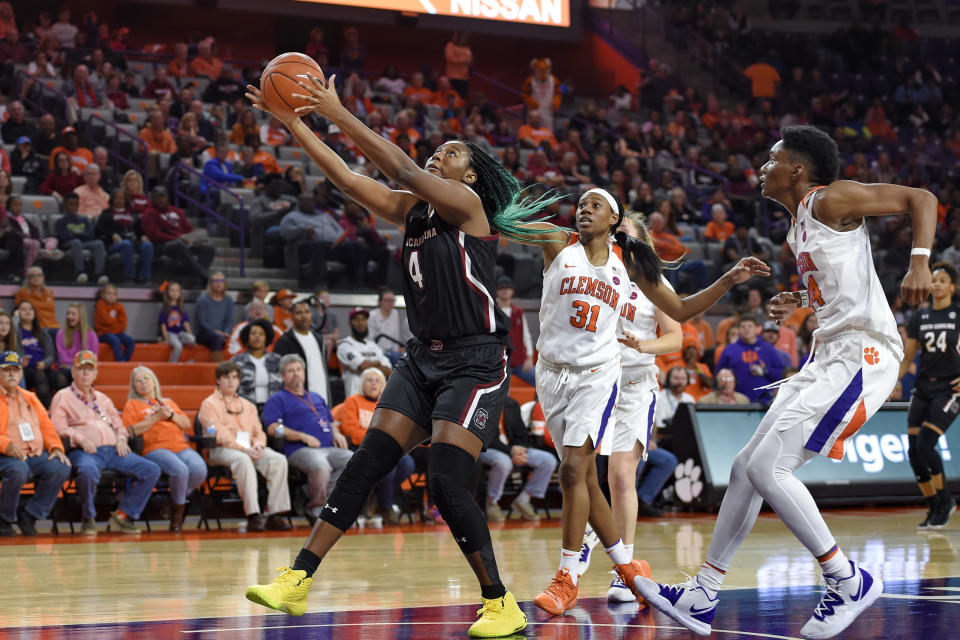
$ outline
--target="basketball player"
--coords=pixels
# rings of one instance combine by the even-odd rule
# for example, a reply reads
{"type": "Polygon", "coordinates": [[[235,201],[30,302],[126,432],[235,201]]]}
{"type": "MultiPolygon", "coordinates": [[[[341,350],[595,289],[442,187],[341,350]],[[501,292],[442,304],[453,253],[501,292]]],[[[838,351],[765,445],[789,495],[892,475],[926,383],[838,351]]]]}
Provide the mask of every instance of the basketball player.
{"type": "Polygon", "coordinates": [[[736,457],[705,561],[697,575],[685,583],[669,585],[638,577],[637,587],[649,603],[698,635],[709,635],[724,576],[739,545],[753,527],[764,499],[822,566],[827,591],[800,633],[806,638],[830,638],[841,632],[882,593],[882,582],[850,560],[838,548],[807,488],[793,475],[795,470],[818,455],[841,459],[845,441],[879,408],[893,389],[903,351],[896,324],[875,271],[864,217],[902,213],[911,214],[914,242],[910,266],[901,288],[904,301],[913,306],[926,298],[931,288],[929,258],[936,221],[937,199],[925,190],[887,184],[866,185],[850,181],[837,181],[839,162],[837,145],[828,135],[811,126],[785,127],[760,172],[761,194],[782,204],[791,214],[793,221],[788,237],[805,290],[774,296],[770,317],[782,324],[799,306],[812,306],[819,323],[812,357],[799,373],[785,381],[753,437],[736,457]]]}
{"type": "MultiPolygon", "coordinates": [[[[649,564],[634,559],[621,540],[611,509],[600,489],[594,460],[598,451],[606,456],[611,448],[610,424],[617,401],[621,374],[620,351],[616,336],[622,304],[630,297],[632,276],[647,296],[687,319],[711,306],[729,287],[721,283],[682,301],[670,289],[661,285],[661,262],[652,248],[620,232],[614,245],[611,235],[625,217],[622,205],[608,190],[593,188],[581,195],[576,212],[577,233],[545,223],[534,223],[528,226],[543,231],[533,242],[540,242],[545,261],[536,382],[548,429],[562,460],[558,472],[563,497],[562,514],[562,545],[560,566],[549,586],[533,600],[538,607],[557,616],[574,607],[578,596],[580,542],[588,520],[595,530],[622,581],[634,592],[634,577],[649,573],[649,564]]],[[[721,280],[737,283],[766,270],[766,264],[748,257],[721,280]]]]}
{"type": "MultiPolygon", "coordinates": [[[[519,201],[520,185],[499,163],[470,143],[448,142],[440,146],[421,170],[402,150],[366,127],[341,105],[332,81],[321,77],[301,84],[312,105],[299,113],[315,111],[340,128],[387,177],[407,190],[393,190],[367,177],[356,174],[296,116],[283,122],[328,179],[349,197],[385,221],[405,227],[403,244],[404,292],[410,329],[414,336],[389,379],[364,439],[339,479],[292,568],[285,568],[271,584],[249,587],[245,597],[268,607],[297,615],[306,612],[306,596],[319,563],[359,515],[371,491],[407,452],[430,438],[429,485],[431,495],[481,585],[482,607],[468,634],[473,637],[501,637],[524,629],[527,619],[500,580],[487,522],[468,488],[471,470],[483,446],[498,435],[497,425],[509,387],[509,343],[507,319],[495,304],[494,270],[499,231],[511,231],[515,221],[533,214],[544,202],[519,201]]],[[[260,110],[270,111],[258,89],[248,85],[248,97],[260,110]]]]}
{"type": "Polygon", "coordinates": [[[939,529],[947,524],[956,505],[947,488],[943,472],[943,462],[936,448],[937,441],[951,425],[960,411],[960,306],[954,300],[960,278],[957,268],[948,262],[938,262],[932,266],[932,307],[915,311],[908,324],[904,358],[901,364],[898,379],[902,378],[913,361],[918,348],[922,346],[915,385],[911,395],[908,422],[909,460],[919,487],[929,509],[918,529],[939,529]]]}

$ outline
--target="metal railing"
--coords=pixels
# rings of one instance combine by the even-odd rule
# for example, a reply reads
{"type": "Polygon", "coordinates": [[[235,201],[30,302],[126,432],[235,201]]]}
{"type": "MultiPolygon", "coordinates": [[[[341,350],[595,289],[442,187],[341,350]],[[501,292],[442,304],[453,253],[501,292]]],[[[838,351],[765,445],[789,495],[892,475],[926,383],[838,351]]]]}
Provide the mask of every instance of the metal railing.
{"type": "Polygon", "coordinates": [[[50,113],[54,118],[59,128],[68,125],[67,96],[52,86],[53,79],[46,78],[42,79],[33,77],[21,69],[15,73],[19,81],[16,87],[16,93],[21,93],[22,84],[30,80],[35,80],[34,87],[27,95],[23,96],[22,101],[36,111],[50,113]],[[52,104],[59,108],[55,110],[50,109],[43,96],[52,97],[52,104]],[[38,91],[41,95],[39,101],[33,97],[34,91],[38,91]]]}
{"type": "Polygon", "coordinates": [[[167,184],[172,186],[173,202],[179,207],[182,200],[194,206],[205,215],[205,223],[208,233],[212,219],[237,232],[240,246],[239,257],[240,276],[245,277],[245,247],[247,228],[247,212],[243,198],[239,195],[230,191],[229,186],[215,180],[181,162],[177,162],[171,166],[167,175],[167,184]],[[235,200],[236,222],[219,213],[217,197],[235,200]],[[180,175],[185,173],[191,184],[198,188],[198,193],[184,190],[180,186],[180,175]]]}
{"type": "Polygon", "coordinates": [[[91,142],[91,146],[97,142],[93,135],[95,124],[99,123],[109,131],[113,132],[113,136],[107,135],[103,145],[106,149],[109,157],[116,162],[140,173],[146,185],[148,177],[147,161],[149,154],[149,149],[145,142],[137,136],[125,130],[114,122],[92,112],[87,121],[86,136],[91,142]],[[129,139],[138,147],[139,154],[134,154],[134,158],[142,158],[144,163],[138,164],[132,159],[123,154],[120,149],[121,139],[129,139]]]}

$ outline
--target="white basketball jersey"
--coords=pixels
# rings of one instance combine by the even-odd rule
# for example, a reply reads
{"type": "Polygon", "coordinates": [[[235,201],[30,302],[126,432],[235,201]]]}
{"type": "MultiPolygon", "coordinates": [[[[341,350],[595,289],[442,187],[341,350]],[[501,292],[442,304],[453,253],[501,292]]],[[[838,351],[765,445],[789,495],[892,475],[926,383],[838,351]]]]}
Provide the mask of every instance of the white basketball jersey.
{"type": "MultiPolygon", "coordinates": [[[[652,340],[657,338],[657,330],[656,307],[643,293],[635,283],[630,282],[630,294],[621,306],[618,336],[622,336],[627,330],[642,340],[652,340]]],[[[643,353],[627,345],[621,343],[622,369],[650,366],[655,364],[656,358],[653,354],[643,353]]],[[[673,289],[667,279],[662,279],[661,285],[673,289]]]]}
{"type": "Polygon", "coordinates": [[[619,358],[619,345],[617,335],[620,306],[630,294],[629,280],[617,246],[610,243],[608,261],[602,266],[595,266],[590,263],[577,234],[572,234],[571,243],[560,252],[545,272],[539,317],[541,330],[537,345],[539,357],[556,366],[588,367],[603,364],[619,358]]]}
{"type": "Polygon", "coordinates": [[[819,324],[815,334],[817,340],[824,340],[846,331],[860,330],[888,343],[899,359],[903,358],[903,347],[894,318],[874,267],[869,234],[863,221],[857,229],[843,232],[835,230],[814,218],[811,212],[817,199],[816,190],[812,190],[802,199],[793,225],[788,235],[788,241],[797,258],[797,268],[819,324]]]}

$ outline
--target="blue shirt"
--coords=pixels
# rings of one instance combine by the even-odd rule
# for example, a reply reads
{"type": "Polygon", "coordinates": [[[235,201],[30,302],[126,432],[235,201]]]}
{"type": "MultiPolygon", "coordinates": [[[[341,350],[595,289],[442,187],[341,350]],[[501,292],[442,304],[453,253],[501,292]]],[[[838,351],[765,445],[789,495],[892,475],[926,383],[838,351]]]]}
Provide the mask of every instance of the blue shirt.
{"type": "MultiPolygon", "coordinates": [[[[321,396],[308,390],[304,396],[297,396],[284,388],[269,398],[263,409],[263,424],[266,426],[277,422],[282,418],[284,426],[312,435],[318,439],[321,447],[333,447],[333,434],[332,425],[334,420],[329,408],[321,396]]],[[[288,457],[305,445],[301,442],[287,440],[284,447],[284,454],[288,457]]]]}
{"type": "Polygon", "coordinates": [[[777,348],[759,337],[754,344],[750,345],[739,339],[725,347],[716,365],[715,370],[729,368],[736,376],[736,390],[747,396],[751,402],[769,402],[773,396],[773,390],[754,390],[756,388],[781,379],[784,369],[784,362],[777,348]]]}

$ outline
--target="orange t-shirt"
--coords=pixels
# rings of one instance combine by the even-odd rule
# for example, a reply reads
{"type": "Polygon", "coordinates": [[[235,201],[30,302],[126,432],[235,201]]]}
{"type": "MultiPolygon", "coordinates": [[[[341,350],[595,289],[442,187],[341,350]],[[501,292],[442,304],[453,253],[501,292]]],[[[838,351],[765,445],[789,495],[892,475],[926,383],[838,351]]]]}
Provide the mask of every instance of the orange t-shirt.
{"type": "Polygon", "coordinates": [[[532,140],[535,144],[539,145],[546,139],[550,144],[552,149],[558,148],[558,143],[551,129],[544,127],[539,127],[535,129],[528,124],[522,124],[518,131],[517,137],[521,140],[528,139],[532,140]]]}
{"type": "Polygon", "coordinates": [[[415,87],[411,85],[404,88],[403,96],[405,100],[411,96],[413,96],[423,104],[430,104],[433,99],[434,92],[426,87],[415,87]]]}
{"type": "Polygon", "coordinates": [[[340,421],[340,432],[350,440],[353,445],[358,446],[362,440],[372,419],[377,402],[368,398],[362,394],[355,394],[346,398],[338,410],[336,419],[340,421]]]}
{"type": "Polygon", "coordinates": [[[679,239],[676,235],[668,232],[655,232],[651,230],[650,235],[653,240],[656,251],[663,260],[670,261],[676,260],[683,256],[686,251],[686,247],[679,239]]]}
{"type": "Polygon", "coordinates": [[[149,151],[165,153],[175,153],[177,148],[173,137],[170,131],[165,129],[158,133],[148,126],[140,130],[139,134],[139,138],[145,142],[149,151]]]}
{"type": "Polygon", "coordinates": [[[45,329],[61,328],[56,318],[54,295],[50,288],[45,288],[43,295],[37,295],[33,293],[26,287],[22,287],[17,291],[14,301],[14,305],[17,306],[24,300],[28,300],[33,306],[36,312],[38,323],[45,329]]]}
{"type": "Polygon", "coordinates": [[[736,226],[730,221],[726,221],[721,224],[718,224],[712,220],[707,223],[704,233],[705,237],[723,242],[733,234],[736,226]]]}
{"type": "Polygon", "coordinates": [[[95,306],[94,325],[95,331],[98,335],[123,333],[127,325],[127,317],[125,309],[121,303],[117,302],[109,304],[103,299],[97,301],[95,306]]]}
{"type": "Polygon", "coordinates": [[[273,321],[275,325],[286,331],[293,327],[293,320],[291,311],[290,311],[279,305],[275,305],[273,311],[273,321]]]}
{"type": "Polygon", "coordinates": [[[773,98],[776,94],[776,85],[781,82],[781,77],[775,68],[768,64],[763,62],[753,64],[746,68],[742,73],[752,81],[752,95],[756,98],[773,98]]]}
{"type": "MultiPolygon", "coordinates": [[[[171,420],[163,420],[155,423],[142,434],[144,441],[143,455],[157,449],[166,449],[172,452],[176,453],[188,448],[185,432],[171,420]]],[[[140,399],[130,398],[126,403],[122,414],[123,424],[128,427],[145,420],[156,401],[152,404],[140,399]]],[[[178,405],[172,400],[165,398],[161,400],[162,405],[172,409],[175,414],[184,415],[178,405]]]]}
{"type": "Polygon", "coordinates": [[[214,80],[219,77],[223,62],[216,57],[212,57],[208,60],[201,57],[195,57],[188,65],[193,76],[206,76],[214,80]]]}
{"type": "Polygon", "coordinates": [[[66,153],[70,158],[72,167],[82,173],[88,165],[93,163],[93,155],[90,150],[82,147],[78,147],[74,150],[70,150],[64,147],[60,146],[55,148],[50,152],[49,159],[49,166],[50,170],[54,170],[54,164],[56,156],[61,152],[66,153]]]}
{"type": "Polygon", "coordinates": [[[690,321],[688,324],[696,330],[698,335],[700,345],[702,349],[709,349],[715,347],[714,333],[712,328],[709,323],[702,319],[698,321],[690,321]]]}

